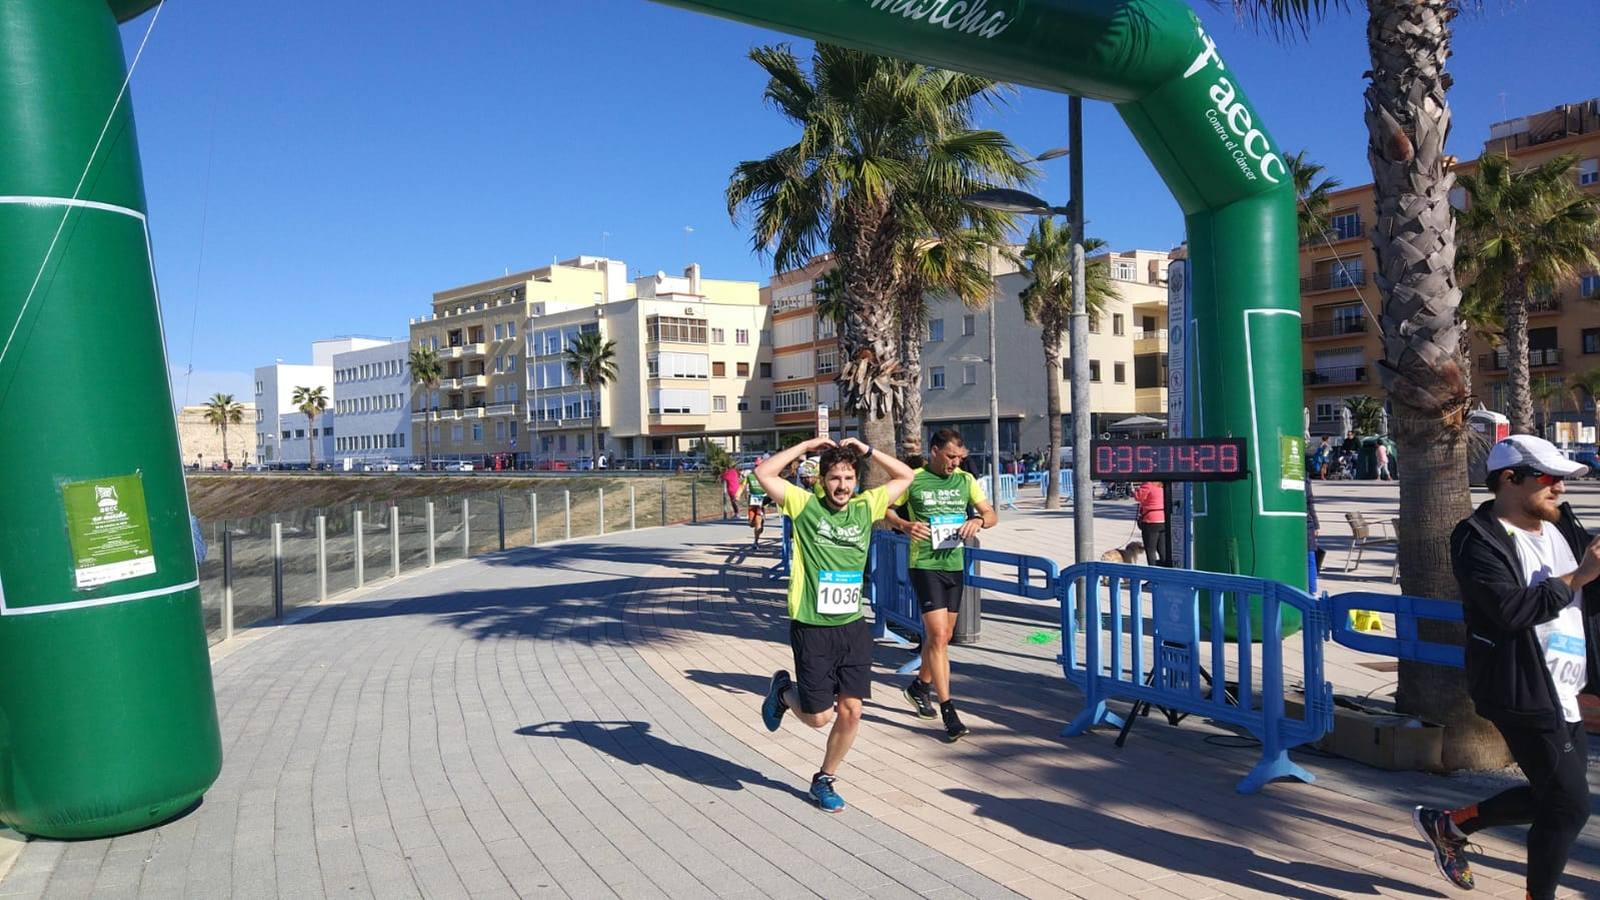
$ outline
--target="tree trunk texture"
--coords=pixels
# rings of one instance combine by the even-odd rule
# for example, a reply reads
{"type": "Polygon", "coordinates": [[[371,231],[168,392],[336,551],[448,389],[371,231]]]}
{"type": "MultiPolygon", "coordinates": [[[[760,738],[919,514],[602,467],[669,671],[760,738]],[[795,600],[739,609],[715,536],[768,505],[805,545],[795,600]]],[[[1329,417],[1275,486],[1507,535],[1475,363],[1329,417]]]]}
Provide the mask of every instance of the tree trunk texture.
{"type": "MultiPolygon", "coordinates": [[[[861,418],[863,439],[868,445],[893,453],[896,422],[903,413],[905,391],[899,356],[899,339],[895,306],[897,281],[895,266],[896,231],[891,222],[886,201],[846,209],[837,229],[836,254],[847,296],[846,334],[854,345],[845,347],[848,358],[840,368],[840,399],[844,407],[861,418]]],[[[868,472],[868,485],[883,483],[885,479],[875,466],[868,472]]]]}
{"type": "Polygon", "coordinates": [[[221,432],[223,455],[223,463],[226,464],[229,458],[227,443],[227,427],[225,422],[220,428],[221,432]]]}
{"type": "Polygon", "coordinates": [[[1060,465],[1059,461],[1062,442],[1061,380],[1061,332],[1054,329],[1054,339],[1051,338],[1052,330],[1047,328],[1044,333],[1043,340],[1047,386],[1048,454],[1044,463],[1046,484],[1045,509],[1059,509],[1061,505],[1060,465]]]}
{"type": "Polygon", "coordinates": [[[1507,357],[1507,381],[1508,393],[1506,414],[1509,419],[1511,433],[1535,434],[1529,355],[1528,318],[1528,307],[1525,288],[1519,283],[1508,284],[1503,306],[1505,344],[1507,357]]]}
{"type": "Polygon", "coordinates": [[[308,470],[314,470],[315,456],[315,417],[308,414],[308,470]]]}
{"type": "MultiPolygon", "coordinates": [[[[1464,375],[1467,359],[1461,354],[1460,290],[1455,278],[1455,218],[1447,198],[1456,178],[1448,170],[1444,144],[1452,121],[1446,95],[1451,80],[1443,67],[1450,54],[1450,22],[1457,13],[1452,0],[1369,0],[1367,37],[1372,65],[1365,94],[1370,164],[1374,174],[1376,218],[1370,235],[1377,258],[1375,280],[1383,301],[1380,322],[1384,353],[1378,367],[1394,411],[1391,422],[1398,449],[1401,520],[1397,533],[1402,592],[1408,595],[1459,598],[1449,559],[1448,537],[1455,524],[1471,512],[1466,470],[1465,416],[1470,400],[1464,375]]],[[[1448,769],[1503,766],[1509,759],[1494,727],[1474,714],[1462,670],[1402,662],[1396,702],[1401,711],[1447,726],[1443,764],[1448,769]]],[[[1465,627],[1454,623],[1422,623],[1422,638],[1462,644],[1465,627]]]]}
{"type": "Polygon", "coordinates": [[[924,434],[921,355],[926,315],[922,290],[919,285],[908,285],[901,293],[898,307],[900,351],[903,375],[904,413],[897,420],[897,438],[901,459],[923,454],[924,434]]]}

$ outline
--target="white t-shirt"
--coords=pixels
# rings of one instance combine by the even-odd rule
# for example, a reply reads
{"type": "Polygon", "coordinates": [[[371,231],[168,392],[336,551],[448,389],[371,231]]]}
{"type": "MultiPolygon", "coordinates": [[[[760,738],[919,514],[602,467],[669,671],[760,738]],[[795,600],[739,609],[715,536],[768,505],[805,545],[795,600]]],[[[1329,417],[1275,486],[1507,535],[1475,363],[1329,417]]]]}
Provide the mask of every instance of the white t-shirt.
{"type": "MultiPolygon", "coordinates": [[[[1581,592],[1576,592],[1571,603],[1553,620],[1535,626],[1535,633],[1544,651],[1545,663],[1554,683],[1565,721],[1573,723],[1583,720],[1577,699],[1587,680],[1587,663],[1581,592]]],[[[1577,563],[1563,537],[1551,523],[1541,521],[1541,530],[1537,535],[1500,520],[1513,539],[1527,584],[1530,588],[1552,577],[1564,576],[1577,569],[1577,563]]]]}

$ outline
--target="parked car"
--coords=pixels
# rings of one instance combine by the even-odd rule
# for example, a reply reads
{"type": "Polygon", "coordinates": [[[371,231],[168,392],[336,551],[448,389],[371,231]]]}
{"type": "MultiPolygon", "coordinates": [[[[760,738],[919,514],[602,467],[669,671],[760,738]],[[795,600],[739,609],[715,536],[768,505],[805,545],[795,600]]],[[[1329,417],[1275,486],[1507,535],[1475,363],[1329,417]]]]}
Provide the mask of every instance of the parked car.
{"type": "Polygon", "coordinates": [[[389,460],[367,462],[363,469],[368,472],[396,472],[400,471],[399,463],[389,460]]]}
{"type": "Polygon", "coordinates": [[[454,461],[443,464],[443,471],[468,472],[476,471],[476,465],[471,461],[462,460],[464,461],[454,461]]]}

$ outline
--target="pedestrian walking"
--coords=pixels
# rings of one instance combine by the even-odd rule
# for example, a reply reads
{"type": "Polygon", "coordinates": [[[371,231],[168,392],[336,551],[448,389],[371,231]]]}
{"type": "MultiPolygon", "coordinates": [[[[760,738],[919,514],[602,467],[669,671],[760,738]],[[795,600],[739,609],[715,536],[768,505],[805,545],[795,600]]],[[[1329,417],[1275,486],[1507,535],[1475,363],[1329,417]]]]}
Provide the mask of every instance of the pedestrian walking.
{"type": "Polygon", "coordinates": [[[1384,481],[1391,480],[1389,469],[1389,453],[1384,439],[1380,437],[1376,445],[1375,456],[1378,479],[1384,481]]]}
{"type": "Polygon", "coordinates": [[[787,449],[757,465],[755,476],[791,522],[791,552],[788,607],[795,676],[783,669],[773,674],[761,711],[765,729],[775,732],[788,712],[814,730],[831,726],[821,766],[812,779],[809,796],[825,812],[842,812],[845,806],[835,787],[838,771],[860,728],[863,701],[870,697],[873,642],[870,625],[861,617],[864,576],[873,526],[904,493],[912,480],[912,470],[888,453],[879,453],[853,437],[838,445],[824,435],[787,449]],[[820,450],[821,494],[803,490],[780,477],[783,469],[806,453],[820,450]],[[856,494],[858,462],[872,460],[888,476],[887,484],[856,494]]]}
{"type": "Polygon", "coordinates": [[[1132,495],[1137,504],[1137,520],[1147,559],[1151,565],[1170,566],[1170,534],[1166,517],[1166,502],[1163,482],[1142,482],[1133,489],[1132,495]]]}
{"type": "Polygon", "coordinates": [[[721,472],[721,477],[725,487],[726,502],[732,508],[727,518],[737,518],[739,514],[739,496],[742,486],[742,479],[736,467],[731,464],[721,472]]]}
{"type": "Polygon", "coordinates": [[[1415,807],[1413,822],[1432,849],[1438,870],[1455,886],[1470,889],[1474,883],[1465,853],[1469,836],[1483,828],[1528,824],[1526,894],[1534,900],[1553,899],[1571,847],[1589,817],[1588,746],[1577,696],[1600,691],[1600,658],[1595,633],[1600,624],[1600,541],[1591,539],[1563,499],[1565,478],[1584,476],[1589,468],[1568,459],[1547,440],[1518,434],[1496,443],[1487,456],[1487,485],[1493,496],[1453,530],[1450,543],[1452,566],[1463,602],[1467,630],[1466,679],[1477,713],[1494,724],[1529,782],[1468,806],[1447,810],[1415,807]]]}
{"type": "Polygon", "coordinates": [[[933,435],[926,464],[914,470],[911,484],[899,512],[892,508],[885,517],[890,527],[910,537],[909,577],[920,606],[924,626],[919,673],[903,689],[904,696],[922,719],[943,718],[947,741],[954,742],[970,733],[959,717],[951,697],[948,649],[966,586],[964,545],[981,529],[998,525],[998,516],[976,478],[959,466],[968,453],[959,432],[944,428],[933,435]]]}

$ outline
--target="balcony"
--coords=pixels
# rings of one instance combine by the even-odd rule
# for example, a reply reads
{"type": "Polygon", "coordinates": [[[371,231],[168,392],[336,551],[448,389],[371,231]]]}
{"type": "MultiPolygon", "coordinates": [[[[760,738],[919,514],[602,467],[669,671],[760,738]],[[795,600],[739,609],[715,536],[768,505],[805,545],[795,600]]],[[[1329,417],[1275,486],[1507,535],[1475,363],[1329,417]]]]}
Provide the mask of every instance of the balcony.
{"type": "MultiPolygon", "coordinates": [[[[1558,348],[1530,349],[1528,353],[1529,368],[1552,367],[1562,365],[1562,351],[1558,348]]],[[[1478,359],[1478,364],[1481,369],[1492,371],[1506,371],[1509,366],[1508,354],[1504,351],[1481,354],[1478,359]]]]}
{"type": "Polygon", "coordinates": [[[1559,313],[1562,309],[1562,302],[1559,297],[1551,297],[1531,299],[1527,302],[1527,311],[1529,315],[1542,315],[1559,313]]]}
{"type": "Polygon", "coordinates": [[[1367,281],[1367,274],[1363,269],[1352,266],[1343,269],[1315,274],[1301,278],[1300,289],[1302,294],[1345,289],[1365,285],[1367,281]]]}
{"type": "Polygon", "coordinates": [[[1135,354],[1154,352],[1165,352],[1168,348],[1168,329],[1157,329],[1155,330],[1142,330],[1134,332],[1134,350],[1135,354]]]}
{"type": "Polygon", "coordinates": [[[1302,325],[1302,338],[1309,340],[1347,336],[1368,333],[1367,320],[1363,318],[1341,318],[1332,320],[1307,323],[1302,325]]]}
{"type": "Polygon", "coordinates": [[[1358,216],[1353,218],[1347,217],[1340,220],[1332,227],[1324,231],[1312,235],[1302,242],[1303,246],[1314,247],[1320,245],[1365,237],[1364,221],[1358,216]]]}
{"type": "Polygon", "coordinates": [[[464,344],[441,348],[439,352],[440,358],[445,360],[458,359],[476,356],[485,356],[487,344],[480,342],[464,344]]]}
{"type": "Polygon", "coordinates": [[[466,405],[461,410],[462,415],[466,418],[482,418],[485,414],[485,406],[481,405],[466,405]]]}
{"type": "Polygon", "coordinates": [[[506,415],[512,415],[517,413],[517,405],[514,403],[501,403],[489,405],[486,410],[487,415],[491,416],[506,415]]]}
{"type": "Polygon", "coordinates": [[[1364,383],[1368,380],[1367,367],[1363,366],[1341,366],[1313,369],[1304,371],[1305,384],[1309,386],[1364,383]]]}

